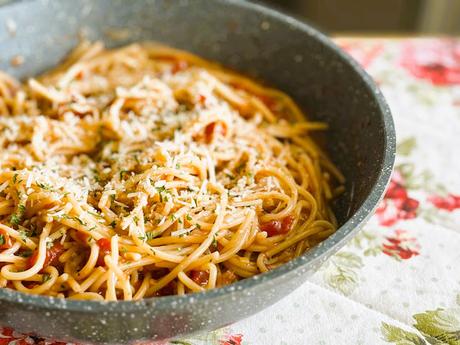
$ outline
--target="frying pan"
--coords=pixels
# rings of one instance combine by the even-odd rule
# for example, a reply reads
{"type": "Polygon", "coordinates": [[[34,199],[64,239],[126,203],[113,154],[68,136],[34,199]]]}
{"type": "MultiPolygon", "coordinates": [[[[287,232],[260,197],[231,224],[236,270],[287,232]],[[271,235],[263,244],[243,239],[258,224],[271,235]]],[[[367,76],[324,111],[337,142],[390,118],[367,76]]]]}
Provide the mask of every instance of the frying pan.
{"type": "MultiPolygon", "coordinates": [[[[0,69],[22,79],[42,72],[54,66],[75,46],[82,34],[92,40],[103,40],[110,48],[138,41],[157,41],[192,52],[259,79],[290,94],[311,118],[327,122],[331,129],[327,132],[326,150],[347,178],[347,190],[334,205],[341,226],[336,233],[302,256],[274,270],[224,287],[196,294],[150,298],[135,302],[104,302],[76,301],[28,295],[7,289],[0,289],[0,325],[13,327],[17,330],[68,341],[121,344],[150,339],[158,340],[218,328],[254,314],[281,299],[301,284],[354,235],[372,213],[382,196],[393,168],[395,149],[395,133],[390,112],[380,92],[367,74],[350,58],[321,33],[301,21],[253,3],[237,0],[139,0],[135,1],[111,0],[86,1],[82,0],[33,0],[17,2],[0,7],[0,69]],[[13,67],[10,61],[20,55],[25,63],[13,67]]],[[[301,301],[308,313],[308,300],[301,301]]]]}

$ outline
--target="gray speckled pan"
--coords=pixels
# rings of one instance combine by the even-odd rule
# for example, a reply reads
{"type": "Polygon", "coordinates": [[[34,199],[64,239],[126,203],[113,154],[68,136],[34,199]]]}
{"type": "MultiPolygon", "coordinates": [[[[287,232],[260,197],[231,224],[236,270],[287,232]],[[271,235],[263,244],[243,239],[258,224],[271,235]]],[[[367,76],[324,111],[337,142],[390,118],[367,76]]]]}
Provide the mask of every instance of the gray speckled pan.
{"type": "MultiPolygon", "coordinates": [[[[77,42],[78,34],[82,31],[92,39],[102,39],[111,47],[135,41],[154,40],[187,50],[262,79],[292,95],[312,118],[328,122],[331,128],[328,134],[327,149],[347,178],[347,193],[336,203],[336,212],[342,225],[336,233],[305,255],[277,269],[223,288],[181,297],[174,296],[148,299],[137,302],[113,302],[109,303],[74,301],[26,295],[6,289],[0,289],[0,324],[11,326],[22,332],[30,332],[58,339],[99,343],[124,343],[141,339],[160,339],[205,330],[215,329],[251,315],[274,303],[292,291],[353,236],[371,214],[382,196],[393,166],[395,150],[395,134],[391,115],[380,92],[365,72],[326,37],[302,22],[261,6],[238,0],[222,0],[216,1],[194,0],[81,1],[73,0],[51,1],[33,0],[0,7],[0,68],[21,78],[39,73],[55,65],[77,42]],[[18,54],[25,58],[25,64],[12,68],[9,61],[18,54]],[[17,33],[13,38],[5,23],[11,19],[17,24],[17,33]]],[[[301,301],[308,313],[308,301],[301,301]]]]}

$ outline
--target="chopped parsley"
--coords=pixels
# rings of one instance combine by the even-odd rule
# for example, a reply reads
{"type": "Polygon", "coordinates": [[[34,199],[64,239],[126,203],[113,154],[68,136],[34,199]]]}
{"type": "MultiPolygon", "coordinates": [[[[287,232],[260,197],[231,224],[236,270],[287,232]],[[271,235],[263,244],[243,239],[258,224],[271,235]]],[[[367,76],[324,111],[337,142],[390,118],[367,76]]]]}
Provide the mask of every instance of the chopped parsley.
{"type": "Polygon", "coordinates": [[[167,201],[168,201],[168,197],[167,194],[170,194],[170,191],[165,188],[165,186],[160,186],[162,187],[155,187],[158,193],[160,198],[160,202],[167,201]]]}
{"type": "Polygon", "coordinates": [[[216,236],[214,233],[213,238],[212,245],[215,247],[217,247],[217,241],[216,236]]]}
{"type": "Polygon", "coordinates": [[[85,226],[87,225],[84,221],[79,218],[79,217],[76,216],[72,218],[74,219],[74,220],[78,222],[82,225],[85,226]]]}
{"type": "Polygon", "coordinates": [[[112,221],[109,225],[113,228],[115,228],[117,224],[118,223],[114,220],[115,221],[112,221]]]}
{"type": "Polygon", "coordinates": [[[4,245],[6,242],[5,238],[3,234],[0,234],[0,245],[4,245]]]}
{"type": "Polygon", "coordinates": [[[18,175],[16,172],[13,177],[13,184],[16,184],[18,175]]]}
{"type": "Polygon", "coordinates": [[[94,217],[103,218],[100,214],[90,211],[87,211],[87,213],[88,213],[94,216],[94,217]]]}
{"type": "Polygon", "coordinates": [[[100,181],[101,183],[101,179],[97,169],[91,169],[91,170],[93,174],[94,180],[99,183],[100,181]]]}
{"type": "Polygon", "coordinates": [[[130,171],[128,170],[121,170],[119,173],[120,180],[124,179],[123,178],[123,175],[128,173],[130,171]]]}
{"type": "Polygon", "coordinates": [[[139,236],[138,238],[143,241],[148,241],[153,239],[157,237],[158,235],[159,234],[153,231],[151,232],[149,232],[145,233],[145,236],[139,236]]]}
{"type": "Polygon", "coordinates": [[[197,223],[195,224],[196,228],[201,229],[201,225],[197,223]]]}
{"type": "Polygon", "coordinates": [[[21,221],[25,212],[26,208],[24,204],[19,204],[18,207],[17,212],[11,215],[10,222],[12,225],[17,226],[21,221]]]}
{"type": "Polygon", "coordinates": [[[51,186],[47,184],[39,182],[36,182],[36,185],[42,189],[51,191],[53,190],[51,186]]]}
{"type": "Polygon", "coordinates": [[[21,221],[21,216],[15,213],[16,214],[12,214],[10,219],[10,223],[13,225],[18,226],[21,221]]]}
{"type": "Polygon", "coordinates": [[[50,274],[45,273],[44,275],[43,273],[42,279],[42,283],[45,283],[51,279],[51,278],[50,274]]]}
{"type": "Polygon", "coordinates": [[[138,226],[139,220],[138,216],[134,216],[133,219],[133,220],[136,225],[137,226],[138,226]]]}
{"type": "Polygon", "coordinates": [[[192,217],[189,215],[187,215],[186,218],[188,221],[192,221],[192,217]]]}

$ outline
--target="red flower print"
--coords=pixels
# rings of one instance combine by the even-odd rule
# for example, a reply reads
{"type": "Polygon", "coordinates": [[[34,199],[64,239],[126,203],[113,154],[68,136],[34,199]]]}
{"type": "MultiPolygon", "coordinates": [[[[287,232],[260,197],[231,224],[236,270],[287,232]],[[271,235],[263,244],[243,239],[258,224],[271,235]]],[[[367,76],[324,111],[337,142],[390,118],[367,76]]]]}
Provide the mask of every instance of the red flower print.
{"type": "Polygon", "coordinates": [[[407,191],[403,185],[404,181],[401,175],[397,170],[393,174],[386,193],[384,197],[386,199],[404,199],[408,197],[407,191]]]}
{"type": "Polygon", "coordinates": [[[219,344],[222,345],[241,345],[243,336],[240,334],[236,334],[234,335],[225,335],[223,339],[219,340],[219,344]]]}
{"type": "Polygon", "coordinates": [[[444,197],[433,195],[428,197],[428,201],[432,203],[436,208],[446,210],[450,212],[451,212],[457,209],[460,209],[460,195],[456,195],[450,194],[446,197],[444,197]]]}
{"type": "Polygon", "coordinates": [[[409,237],[406,231],[402,230],[395,230],[394,235],[392,236],[385,237],[386,242],[383,243],[382,248],[382,252],[387,255],[398,259],[405,260],[410,259],[411,257],[419,255],[420,246],[415,238],[409,237]]]}
{"type": "Polygon", "coordinates": [[[364,68],[369,67],[372,63],[378,56],[383,50],[383,45],[379,43],[372,45],[366,44],[362,44],[357,41],[349,41],[347,42],[338,42],[342,49],[348,53],[364,68]]]}
{"type": "Polygon", "coordinates": [[[43,339],[43,338],[28,334],[22,334],[15,331],[11,328],[4,328],[0,327],[0,345],[65,345],[68,343],[43,339]]]}
{"type": "Polygon", "coordinates": [[[35,344],[35,341],[31,338],[25,335],[17,333],[13,329],[9,328],[1,328],[0,326],[0,345],[28,345],[35,344]]]}
{"type": "Polygon", "coordinates": [[[391,226],[398,222],[399,220],[412,219],[416,217],[419,205],[419,201],[409,197],[407,190],[403,185],[403,180],[401,176],[398,172],[395,172],[390,183],[387,191],[381,204],[376,211],[376,214],[380,224],[384,226],[391,226]]]}
{"type": "Polygon", "coordinates": [[[401,60],[401,65],[415,77],[429,80],[436,85],[460,84],[460,41],[445,39],[444,40],[436,39],[434,40],[424,40],[408,42],[403,48],[401,60]]]}

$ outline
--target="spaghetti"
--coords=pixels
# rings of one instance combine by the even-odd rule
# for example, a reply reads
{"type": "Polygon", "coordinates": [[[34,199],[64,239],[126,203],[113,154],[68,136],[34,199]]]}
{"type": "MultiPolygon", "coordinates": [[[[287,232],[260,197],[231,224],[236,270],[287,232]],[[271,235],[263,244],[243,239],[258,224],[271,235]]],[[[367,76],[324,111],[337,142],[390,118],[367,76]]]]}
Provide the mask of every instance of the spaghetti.
{"type": "Polygon", "coordinates": [[[343,190],[344,178],[312,139],[309,133],[328,129],[325,123],[307,121],[295,103],[282,92],[268,88],[185,52],[153,44],[136,44],[114,50],[106,50],[101,43],[82,42],[57,69],[22,84],[0,71],[0,287],[36,294],[83,300],[135,300],[148,297],[196,292],[225,285],[275,268],[308,250],[335,231],[337,223],[330,206],[331,200],[343,190]]]}

